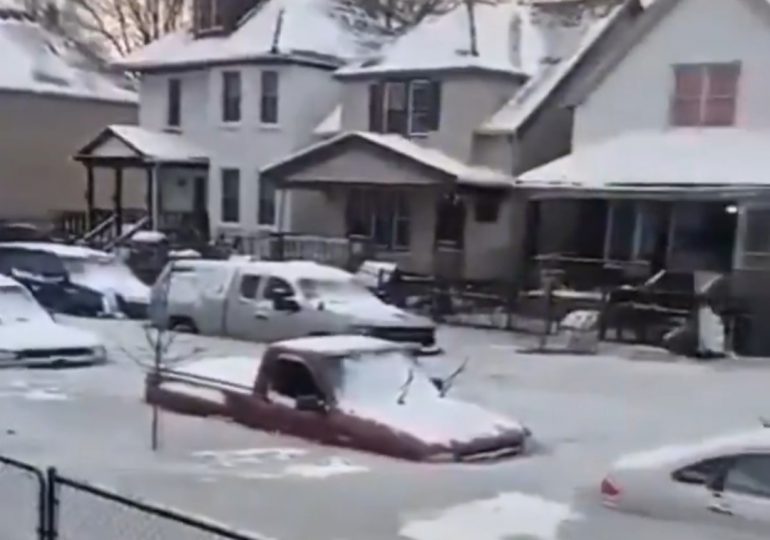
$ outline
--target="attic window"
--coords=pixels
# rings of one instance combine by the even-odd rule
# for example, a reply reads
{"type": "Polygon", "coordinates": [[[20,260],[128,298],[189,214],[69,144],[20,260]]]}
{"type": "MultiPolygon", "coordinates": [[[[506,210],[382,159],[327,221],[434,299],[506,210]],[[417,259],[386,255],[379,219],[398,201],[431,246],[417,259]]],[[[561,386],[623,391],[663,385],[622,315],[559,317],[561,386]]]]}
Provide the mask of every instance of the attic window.
{"type": "Polygon", "coordinates": [[[194,9],[194,30],[196,34],[205,34],[224,30],[224,14],[220,0],[195,0],[194,9]]]}

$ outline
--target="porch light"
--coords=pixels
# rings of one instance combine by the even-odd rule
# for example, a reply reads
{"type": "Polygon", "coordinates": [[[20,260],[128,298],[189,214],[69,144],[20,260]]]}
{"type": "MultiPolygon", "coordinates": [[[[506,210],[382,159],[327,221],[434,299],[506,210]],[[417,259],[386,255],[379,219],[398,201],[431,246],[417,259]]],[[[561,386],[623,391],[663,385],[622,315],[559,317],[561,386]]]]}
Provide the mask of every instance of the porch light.
{"type": "Polygon", "coordinates": [[[733,204],[729,205],[728,204],[725,208],[726,213],[731,214],[736,214],[738,213],[738,209],[737,205],[733,204]]]}

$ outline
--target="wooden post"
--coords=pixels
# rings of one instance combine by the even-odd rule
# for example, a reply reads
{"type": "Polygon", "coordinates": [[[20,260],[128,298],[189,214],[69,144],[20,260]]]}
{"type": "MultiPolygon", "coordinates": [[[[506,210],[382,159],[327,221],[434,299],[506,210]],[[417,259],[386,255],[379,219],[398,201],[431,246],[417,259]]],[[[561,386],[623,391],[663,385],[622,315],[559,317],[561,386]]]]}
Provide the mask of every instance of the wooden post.
{"type": "Polygon", "coordinates": [[[95,202],[95,185],[93,164],[86,164],[87,182],[85,195],[86,199],[86,225],[87,232],[91,231],[96,225],[94,212],[95,202]]]}
{"type": "Polygon", "coordinates": [[[149,227],[152,231],[157,227],[154,202],[155,176],[155,171],[154,167],[150,166],[146,168],[146,208],[149,218],[149,227]]]}
{"type": "Polygon", "coordinates": [[[123,204],[122,200],[123,188],[123,168],[119,166],[115,168],[114,198],[113,196],[115,218],[115,225],[116,237],[118,237],[122,234],[123,218],[123,204]]]}

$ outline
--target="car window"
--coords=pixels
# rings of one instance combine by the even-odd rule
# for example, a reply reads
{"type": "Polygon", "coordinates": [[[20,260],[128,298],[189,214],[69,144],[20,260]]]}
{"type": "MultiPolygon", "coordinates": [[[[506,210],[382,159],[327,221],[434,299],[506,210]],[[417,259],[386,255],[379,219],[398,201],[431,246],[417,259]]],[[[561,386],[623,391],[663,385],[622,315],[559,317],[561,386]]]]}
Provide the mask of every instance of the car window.
{"type": "Polygon", "coordinates": [[[724,491],[729,492],[765,498],[770,499],[770,455],[761,455],[746,455],[738,457],[732,467],[728,471],[724,483],[724,491]]]}
{"type": "Polygon", "coordinates": [[[705,460],[678,470],[673,475],[673,479],[678,482],[696,485],[704,485],[711,479],[720,473],[729,463],[732,458],[728,457],[721,457],[712,459],[705,460]]]}
{"type": "Polygon", "coordinates": [[[251,299],[251,300],[256,299],[258,288],[259,288],[260,278],[259,276],[249,275],[244,275],[241,280],[240,289],[240,295],[242,298],[251,299]]]}
{"type": "Polygon", "coordinates": [[[293,287],[286,281],[280,278],[274,277],[270,277],[267,282],[264,294],[265,299],[272,300],[279,297],[287,297],[296,296],[293,287]]]}
{"type": "Polygon", "coordinates": [[[323,398],[323,394],[318,387],[314,378],[310,371],[305,364],[290,358],[280,357],[276,360],[271,372],[270,389],[275,392],[285,397],[292,398],[315,396],[313,397],[323,398]]]}
{"type": "Polygon", "coordinates": [[[14,269],[34,274],[48,276],[62,276],[67,274],[63,264],[59,258],[52,254],[40,251],[21,249],[9,249],[2,252],[3,266],[7,273],[14,269]]]}

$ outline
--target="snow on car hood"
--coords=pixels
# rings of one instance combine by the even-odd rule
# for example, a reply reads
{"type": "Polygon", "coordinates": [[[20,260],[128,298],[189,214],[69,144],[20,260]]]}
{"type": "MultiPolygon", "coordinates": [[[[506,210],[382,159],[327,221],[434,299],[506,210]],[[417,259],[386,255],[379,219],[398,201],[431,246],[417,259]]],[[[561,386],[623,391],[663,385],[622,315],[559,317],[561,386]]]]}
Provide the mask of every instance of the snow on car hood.
{"type": "Polygon", "coordinates": [[[353,324],[361,325],[386,326],[432,327],[433,323],[427,318],[409,313],[397,307],[385,303],[373,296],[369,297],[362,295],[359,297],[325,298],[317,304],[322,304],[326,311],[349,318],[353,324]]]}
{"type": "Polygon", "coordinates": [[[107,295],[120,295],[125,301],[145,304],[149,304],[150,298],[150,288],[139,280],[122,262],[117,261],[106,263],[87,261],[75,268],[68,264],[71,281],[76,284],[107,295]]]}
{"type": "Polygon", "coordinates": [[[517,422],[506,417],[489,411],[478,405],[440,396],[437,389],[426,375],[399,352],[389,352],[366,359],[345,360],[344,375],[341,385],[337,392],[338,406],[343,412],[376,422],[412,436],[428,444],[439,444],[445,446],[467,443],[479,439],[496,437],[514,432],[523,432],[524,428],[517,422]],[[404,398],[400,404],[399,397],[403,394],[404,398]]]}
{"type": "Polygon", "coordinates": [[[93,348],[102,346],[101,340],[93,333],[83,330],[59,324],[52,320],[37,319],[31,321],[0,324],[0,350],[17,351],[34,349],[69,348],[93,348]]]}

